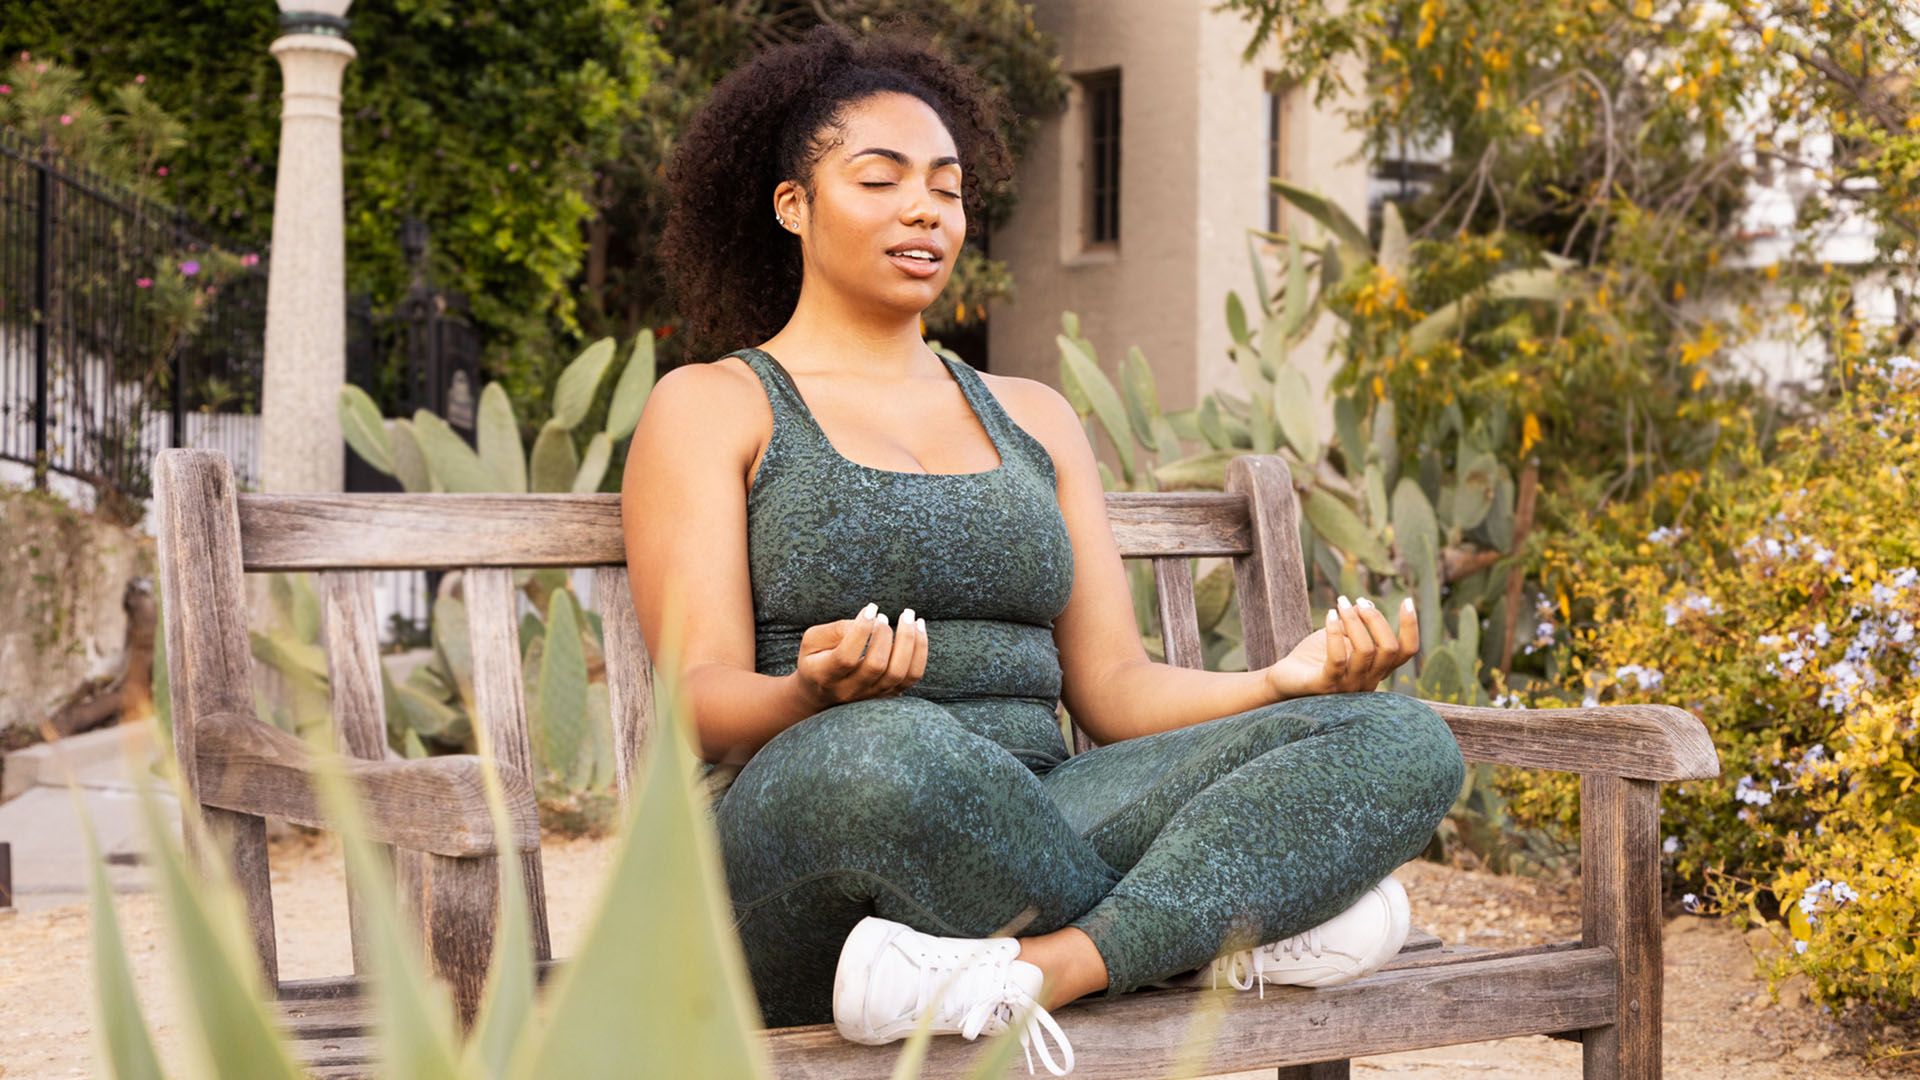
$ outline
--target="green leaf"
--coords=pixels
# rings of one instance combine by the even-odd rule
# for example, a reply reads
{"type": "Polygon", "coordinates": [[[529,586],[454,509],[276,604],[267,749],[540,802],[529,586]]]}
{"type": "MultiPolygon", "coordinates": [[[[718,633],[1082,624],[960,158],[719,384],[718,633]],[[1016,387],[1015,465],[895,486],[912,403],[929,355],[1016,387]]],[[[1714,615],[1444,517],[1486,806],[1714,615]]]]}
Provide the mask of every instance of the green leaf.
{"type": "MultiPolygon", "coordinates": [[[[691,752],[691,718],[667,662],[656,685],[658,729],[651,738],[605,885],[578,946],[545,993],[547,1024],[516,1058],[511,1075],[528,1080],[555,1077],[595,1080],[632,1076],[637,1062],[661,1076],[759,1077],[772,1075],[760,1030],[762,1024],[731,914],[713,819],[695,787],[696,763],[691,752]],[[635,933],[636,926],[669,932],[635,933]]],[[[663,657],[679,654],[672,642],[662,648],[663,657]]]]}
{"type": "Polygon", "coordinates": [[[1350,478],[1360,473],[1367,465],[1366,445],[1361,436],[1360,421],[1360,406],[1356,396],[1343,394],[1334,398],[1332,411],[1334,415],[1336,440],[1342,455],[1345,472],[1350,478]]]}
{"type": "Polygon", "coordinates": [[[1134,443],[1130,434],[1124,405],[1117,390],[1081,342],[1062,335],[1056,335],[1062,357],[1062,382],[1077,386],[1116,449],[1126,479],[1130,484],[1135,471],[1134,443]]]}
{"type": "Polygon", "coordinates": [[[1230,336],[1234,342],[1245,345],[1250,343],[1247,316],[1241,301],[1236,292],[1229,290],[1226,302],[1226,314],[1230,336]]]}
{"type": "Polygon", "coordinates": [[[1285,198],[1324,226],[1339,243],[1355,252],[1355,262],[1363,261],[1371,255],[1372,249],[1364,230],[1338,205],[1325,197],[1277,178],[1269,178],[1270,185],[1285,198]]]}
{"type": "Polygon", "coordinates": [[[1358,559],[1370,568],[1380,573],[1392,573],[1392,568],[1385,549],[1380,540],[1340,498],[1324,490],[1310,490],[1305,493],[1304,513],[1315,529],[1335,548],[1358,559]]]}
{"type": "Polygon", "coordinates": [[[424,409],[419,409],[413,419],[414,434],[435,479],[444,491],[460,493],[490,492],[498,490],[495,477],[472,448],[440,417],[424,409]]]}
{"type": "Polygon", "coordinates": [[[1141,444],[1154,451],[1160,450],[1155,423],[1161,416],[1158,396],[1151,369],[1144,355],[1136,345],[1130,348],[1121,366],[1122,391],[1132,431],[1141,444]]]}
{"type": "Polygon", "coordinates": [[[341,388],[338,404],[339,419],[343,436],[349,447],[372,467],[386,475],[394,475],[393,455],[384,423],[377,406],[369,395],[358,386],[347,384],[341,388]]]}
{"type": "Polygon", "coordinates": [[[1203,634],[1211,632],[1228,611],[1234,585],[1234,571],[1231,561],[1221,561],[1195,583],[1195,602],[1199,628],[1203,634]]]}
{"type": "Polygon", "coordinates": [[[575,493],[592,493],[598,491],[607,471],[612,449],[612,438],[605,432],[596,432],[590,440],[580,465],[571,485],[571,491],[575,493]]]}
{"type": "Polygon", "coordinates": [[[1381,266],[1399,278],[1405,278],[1409,262],[1409,239],[1396,203],[1387,199],[1382,206],[1382,233],[1378,261],[1381,266]]]}
{"type": "Polygon", "coordinates": [[[392,421],[391,441],[394,464],[394,474],[401,483],[404,490],[410,493],[423,493],[438,490],[411,420],[402,418],[392,421]]]}
{"type": "Polygon", "coordinates": [[[556,590],[551,597],[537,692],[539,722],[533,734],[534,747],[549,772],[565,779],[571,789],[583,785],[578,766],[586,736],[587,672],[580,639],[579,619],[570,590],[556,590]]]}
{"type": "Polygon", "coordinates": [[[105,871],[105,862],[90,815],[77,787],[71,787],[76,819],[81,826],[87,857],[90,908],[92,976],[96,1014],[95,1037],[114,1080],[159,1080],[163,1075],[148,1026],[136,996],[131,966],[105,871]]]}
{"type": "MultiPolygon", "coordinates": [[[[1272,314],[1271,301],[1264,266],[1263,268],[1260,251],[1255,243],[1257,230],[1249,230],[1245,237],[1255,290],[1256,301],[1261,310],[1263,318],[1270,318],[1272,314]]],[[[1245,335],[1237,335],[1234,340],[1245,342],[1245,335]]]]}
{"type": "Polygon", "coordinates": [[[447,596],[435,598],[431,616],[431,633],[437,660],[451,678],[467,715],[473,715],[475,698],[472,657],[466,612],[463,601],[447,596]]]}
{"type": "Polygon", "coordinates": [[[590,345],[561,372],[554,395],[554,414],[548,424],[571,430],[583,421],[591,405],[615,351],[614,339],[606,336],[590,345]]]}
{"type": "Polygon", "coordinates": [[[1227,463],[1246,452],[1237,448],[1211,450],[1179,459],[1173,462],[1153,468],[1151,474],[1159,490],[1224,490],[1227,463]]]}
{"type": "Polygon", "coordinates": [[[527,491],[527,466],[517,420],[505,390],[496,382],[490,382],[483,390],[479,402],[477,439],[479,456],[494,476],[497,490],[516,493],[527,491]]]}
{"type": "Polygon", "coordinates": [[[609,409],[605,429],[609,437],[616,442],[627,438],[632,434],[656,379],[655,343],[652,328],[645,328],[637,336],[627,362],[617,382],[609,409]]]}
{"type": "Polygon", "coordinates": [[[1499,465],[1494,456],[1486,451],[1468,451],[1460,463],[1455,485],[1449,522],[1455,528],[1464,531],[1478,526],[1492,508],[1495,498],[1495,487],[1499,465]]]}
{"type": "MultiPolygon", "coordinates": [[[[134,771],[140,810],[173,962],[166,966],[172,971],[198,1066],[195,1075],[225,1080],[300,1080],[303,1074],[292,1061],[286,1039],[268,1002],[273,1000],[246,929],[250,924],[237,889],[219,862],[208,876],[191,873],[167,812],[162,809],[144,770],[134,771]]],[[[181,792],[181,826],[205,845],[202,850],[220,850],[199,821],[197,803],[181,792]]]]}
{"type": "Polygon", "coordinates": [[[1313,398],[1306,376],[1298,369],[1288,364],[1278,372],[1273,392],[1274,411],[1282,434],[1305,463],[1317,463],[1321,457],[1321,445],[1316,424],[1313,398]]]}
{"type": "Polygon", "coordinates": [[[1289,340],[1298,336],[1306,328],[1309,306],[1307,270],[1298,240],[1293,231],[1289,229],[1287,245],[1287,256],[1288,260],[1284,314],[1281,320],[1281,331],[1284,338],[1289,340]]]}
{"type": "Polygon", "coordinates": [[[1214,397],[1209,396],[1202,401],[1197,411],[1197,425],[1204,439],[1215,449],[1228,449],[1232,447],[1232,442],[1224,425],[1219,404],[1214,397]]]}
{"type": "Polygon", "coordinates": [[[559,423],[557,419],[548,422],[540,431],[533,446],[531,460],[531,486],[534,492],[571,492],[580,465],[569,428],[559,423]]]}

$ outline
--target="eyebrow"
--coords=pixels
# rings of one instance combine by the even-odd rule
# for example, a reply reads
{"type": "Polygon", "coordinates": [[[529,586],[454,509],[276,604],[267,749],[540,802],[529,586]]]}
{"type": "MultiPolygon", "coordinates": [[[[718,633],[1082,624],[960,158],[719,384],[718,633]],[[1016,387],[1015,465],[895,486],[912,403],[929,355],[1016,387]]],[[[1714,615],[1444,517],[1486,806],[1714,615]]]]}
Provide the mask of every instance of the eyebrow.
{"type": "MultiPolygon", "coordinates": [[[[905,167],[910,161],[905,154],[893,149],[878,147],[869,147],[850,154],[846,160],[850,162],[864,155],[873,154],[886,157],[905,167]]],[[[947,164],[957,165],[961,163],[959,158],[952,156],[943,156],[932,160],[929,165],[930,170],[939,168],[947,164]]]]}

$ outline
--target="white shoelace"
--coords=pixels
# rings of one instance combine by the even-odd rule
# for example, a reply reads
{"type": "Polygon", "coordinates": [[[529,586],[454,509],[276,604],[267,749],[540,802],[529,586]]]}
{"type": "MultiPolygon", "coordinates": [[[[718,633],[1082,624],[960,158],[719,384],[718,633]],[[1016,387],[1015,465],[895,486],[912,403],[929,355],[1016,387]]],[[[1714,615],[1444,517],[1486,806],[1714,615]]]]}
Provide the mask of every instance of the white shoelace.
{"type": "Polygon", "coordinates": [[[1218,977],[1222,969],[1226,969],[1230,984],[1241,990],[1252,988],[1258,983],[1260,999],[1264,999],[1264,973],[1266,957],[1275,951],[1295,956],[1305,952],[1315,957],[1321,956],[1322,946],[1319,928],[1315,927],[1294,936],[1248,950],[1243,950],[1215,960],[1212,965],[1213,985],[1217,990],[1218,977]],[[1247,981],[1241,982],[1238,974],[1243,965],[1248,969],[1247,981]]]}
{"type": "Polygon", "coordinates": [[[973,1040],[983,1033],[992,1035],[1003,1031],[1013,1022],[1019,1011],[1030,1006],[1033,1011],[1024,1029],[1018,1035],[1030,1074],[1034,1072],[1032,1045],[1038,1041],[1042,1060],[1052,1075],[1065,1076],[1073,1069],[1073,1050],[1061,1027],[1039,1003],[1007,977],[1006,964],[965,966],[972,957],[944,956],[936,958],[923,958],[916,1014],[928,1007],[934,988],[958,970],[960,976],[937,1003],[933,1022],[936,1027],[957,1027],[964,1038],[973,1040]],[[1046,1045],[1045,1036],[1049,1032],[1066,1062],[1061,1068],[1046,1045]]]}

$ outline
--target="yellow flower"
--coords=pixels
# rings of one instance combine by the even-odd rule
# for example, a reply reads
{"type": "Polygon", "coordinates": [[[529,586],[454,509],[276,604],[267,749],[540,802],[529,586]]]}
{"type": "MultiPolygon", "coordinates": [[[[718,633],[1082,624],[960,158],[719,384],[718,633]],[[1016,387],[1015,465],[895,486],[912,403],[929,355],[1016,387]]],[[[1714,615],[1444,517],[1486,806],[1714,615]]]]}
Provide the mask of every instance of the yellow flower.
{"type": "Polygon", "coordinates": [[[1780,272],[1779,263],[1768,264],[1764,269],[1764,274],[1768,280],[1777,280],[1780,272]]]}
{"type": "Polygon", "coordinates": [[[1673,299],[1678,300],[1684,299],[1686,292],[1684,282],[1676,280],[1673,287],[1673,299]]]}
{"type": "Polygon", "coordinates": [[[1525,126],[1526,133],[1532,136],[1538,136],[1543,134],[1543,128],[1537,122],[1529,121],[1525,126]]]}
{"type": "Polygon", "coordinates": [[[1522,445],[1519,453],[1524,457],[1533,445],[1541,441],[1542,437],[1541,427],[1537,416],[1531,412],[1527,412],[1524,418],[1522,428],[1522,445]]]}
{"type": "Polygon", "coordinates": [[[1704,367],[1697,369],[1690,383],[1690,390],[1698,392],[1708,379],[1708,369],[1704,367]]]}
{"type": "Polygon", "coordinates": [[[956,322],[964,323],[966,319],[966,308],[963,300],[956,303],[955,314],[956,322]]]}
{"type": "Polygon", "coordinates": [[[1370,382],[1376,399],[1384,399],[1385,393],[1384,383],[1380,376],[1375,375],[1370,382]]]}

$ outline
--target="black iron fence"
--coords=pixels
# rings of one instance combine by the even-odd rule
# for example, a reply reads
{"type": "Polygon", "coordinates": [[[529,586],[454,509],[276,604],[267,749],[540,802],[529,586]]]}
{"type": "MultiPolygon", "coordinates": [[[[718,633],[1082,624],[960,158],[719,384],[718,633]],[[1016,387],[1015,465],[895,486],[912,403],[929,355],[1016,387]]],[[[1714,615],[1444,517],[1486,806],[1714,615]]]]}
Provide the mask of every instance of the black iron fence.
{"type": "Polygon", "coordinates": [[[150,464],[158,450],[172,445],[224,450],[244,484],[257,482],[258,413],[264,341],[266,270],[264,256],[217,243],[172,208],[156,204],[0,128],[0,458],[30,466],[37,485],[52,471],[82,480],[100,496],[136,504],[150,493],[150,464]]]}

